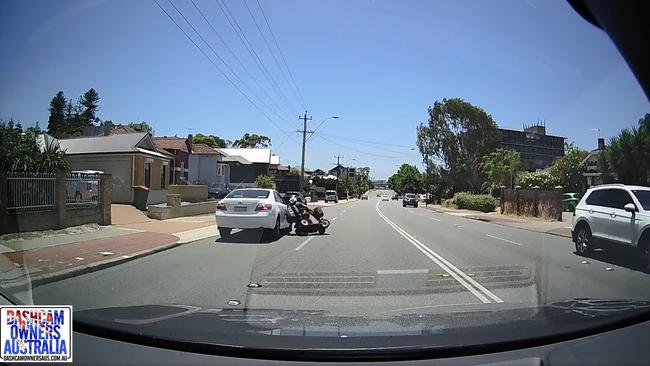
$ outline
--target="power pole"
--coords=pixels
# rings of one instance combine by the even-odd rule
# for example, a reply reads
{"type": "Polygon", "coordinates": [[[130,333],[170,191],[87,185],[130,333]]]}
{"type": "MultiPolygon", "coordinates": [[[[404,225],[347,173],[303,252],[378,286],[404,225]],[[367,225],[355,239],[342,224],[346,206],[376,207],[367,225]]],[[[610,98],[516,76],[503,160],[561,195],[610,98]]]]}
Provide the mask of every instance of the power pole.
{"type": "Polygon", "coordinates": [[[335,189],[338,195],[338,185],[340,178],[341,173],[340,164],[340,158],[341,158],[345,157],[339,154],[335,156],[337,159],[336,167],[337,171],[336,189],[335,187],[335,189]]]}
{"type": "Polygon", "coordinates": [[[308,132],[307,129],[307,121],[312,119],[311,117],[307,118],[307,111],[305,111],[304,116],[298,118],[303,120],[303,130],[297,132],[302,132],[302,146],[301,169],[299,179],[299,192],[303,193],[304,189],[304,177],[305,159],[305,155],[306,137],[308,132]]]}

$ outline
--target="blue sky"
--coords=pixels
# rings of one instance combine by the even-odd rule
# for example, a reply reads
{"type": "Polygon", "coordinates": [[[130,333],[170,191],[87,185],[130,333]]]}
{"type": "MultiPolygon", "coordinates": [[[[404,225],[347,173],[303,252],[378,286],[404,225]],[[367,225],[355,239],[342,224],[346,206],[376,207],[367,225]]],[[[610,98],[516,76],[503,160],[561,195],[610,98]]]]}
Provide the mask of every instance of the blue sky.
{"type": "MultiPolygon", "coordinates": [[[[314,124],[331,115],[341,116],[339,120],[328,120],[307,143],[307,168],[328,168],[339,153],[346,164],[370,166],[373,177],[387,178],[402,161],[421,165],[421,158],[409,149],[415,146],[415,125],[427,119],[427,107],[441,98],[460,97],[487,110],[501,127],[520,129],[523,124],[545,119],[548,133],[564,136],[587,150],[595,147],[597,134],[589,129],[600,128],[603,137],[610,137],[622,128],[632,126],[650,107],[631,72],[606,35],[580,18],[564,1],[425,1],[342,0],[338,1],[260,0],[306,105],[301,105],[280,72],[242,1],[224,0],[288,103],[284,103],[236,36],[214,0],[194,0],[244,66],[242,69],[188,0],[171,0],[244,82],[234,81],[276,124],[272,123],[240,94],[182,34],[153,1],[27,1],[0,1],[0,118],[21,120],[26,126],[38,120],[43,128],[47,125],[49,99],[60,89],[74,99],[93,86],[101,96],[99,118],[122,122],[145,120],[154,126],[157,135],[186,135],[189,130],[234,139],[247,132],[271,135],[274,149],[285,164],[300,165],[299,114],[307,107],[314,124]]],[[[216,62],[220,63],[166,0],[157,0],[216,62]]],[[[263,31],[267,31],[256,0],[246,0],[263,31]]]]}

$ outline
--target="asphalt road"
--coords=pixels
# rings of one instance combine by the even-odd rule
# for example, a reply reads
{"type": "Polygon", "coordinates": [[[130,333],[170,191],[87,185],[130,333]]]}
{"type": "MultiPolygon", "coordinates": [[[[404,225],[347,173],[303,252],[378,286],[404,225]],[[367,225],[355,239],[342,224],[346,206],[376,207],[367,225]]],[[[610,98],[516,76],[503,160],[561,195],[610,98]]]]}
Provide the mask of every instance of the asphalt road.
{"type": "Polygon", "coordinates": [[[103,307],[150,304],[180,304],[214,308],[232,307],[236,308],[324,310],[341,315],[393,316],[402,313],[439,313],[491,309],[535,308],[539,304],[578,298],[650,300],[650,276],[635,269],[634,261],[626,252],[602,251],[589,258],[577,256],[569,238],[518,229],[435,212],[426,208],[403,208],[400,201],[381,201],[371,192],[369,200],[357,201],[325,208],[325,215],[333,222],[325,235],[300,236],[286,235],[274,242],[259,244],[259,232],[238,232],[227,241],[216,236],[96,272],[40,286],[33,290],[34,302],[40,304],[73,304],[76,310],[103,307]]]}

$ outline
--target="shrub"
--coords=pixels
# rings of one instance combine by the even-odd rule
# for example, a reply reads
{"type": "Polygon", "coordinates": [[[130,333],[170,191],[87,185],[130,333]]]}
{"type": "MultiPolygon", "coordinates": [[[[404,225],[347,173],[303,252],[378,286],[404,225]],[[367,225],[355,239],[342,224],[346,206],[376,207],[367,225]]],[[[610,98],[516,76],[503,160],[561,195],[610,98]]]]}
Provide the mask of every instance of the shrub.
{"type": "Polygon", "coordinates": [[[489,195],[476,195],[465,192],[460,192],[455,194],[452,200],[454,205],[461,209],[467,209],[480,211],[485,212],[493,212],[496,208],[496,199],[489,195]]]}
{"type": "Polygon", "coordinates": [[[265,175],[261,175],[256,178],[256,184],[257,188],[273,188],[275,184],[273,177],[265,175]]]}

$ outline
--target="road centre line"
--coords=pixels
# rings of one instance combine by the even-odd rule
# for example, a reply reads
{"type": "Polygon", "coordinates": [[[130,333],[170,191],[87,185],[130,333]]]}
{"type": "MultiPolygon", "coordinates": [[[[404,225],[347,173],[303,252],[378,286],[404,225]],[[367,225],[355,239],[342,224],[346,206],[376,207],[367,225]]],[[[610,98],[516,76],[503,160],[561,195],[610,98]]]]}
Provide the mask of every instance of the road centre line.
{"type": "Polygon", "coordinates": [[[403,229],[386,217],[379,209],[380,202],[377,202],[376,207],[376,211],[378,215],[399,233],[408,241],[429,258],[440,267],[452,276],[453,278],[484,303],[489,303],[492,301],[488,297],[492,299],[495,302],[500,303],[504,302],[503,300],[470,277],[441,256],[423,244],[403,229]]]}
{"type": "Polygon", "coordinates": [[[297,247],[293,250],[296,251],[297,251],[301,249],[310,241],[315,237],[313,236],[311,236],[304,241],[297,247]]]}
{"type": "Polygon", "coordinates": [[[333,221],[334,221],[338,218],[336,217],[335,217],[330,220],[333,221]]]}
{"type": "Polygon", "coordinates": [[[513,244],[520,246],[522,246],[522,244],[506,239],[491,235],[487,234],[486,235],[486,236],[499,240],[513,244]]]}
{"type": "Polygon", "coordinates": [[[441,220],[437,218],[433,217],[430,217],[430,219],[441,222],[441,220]]]}

